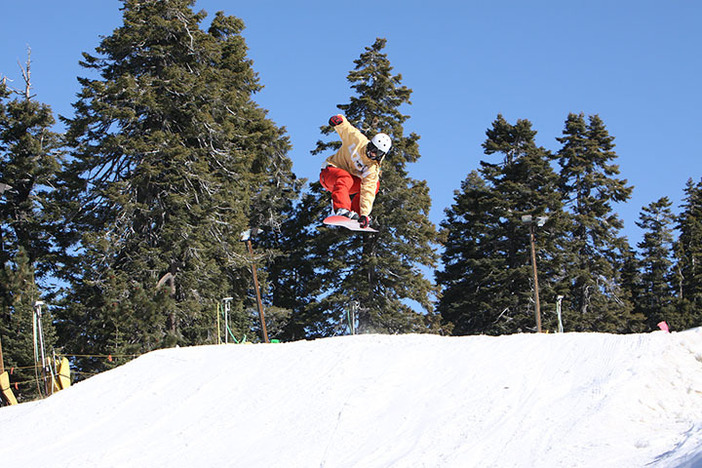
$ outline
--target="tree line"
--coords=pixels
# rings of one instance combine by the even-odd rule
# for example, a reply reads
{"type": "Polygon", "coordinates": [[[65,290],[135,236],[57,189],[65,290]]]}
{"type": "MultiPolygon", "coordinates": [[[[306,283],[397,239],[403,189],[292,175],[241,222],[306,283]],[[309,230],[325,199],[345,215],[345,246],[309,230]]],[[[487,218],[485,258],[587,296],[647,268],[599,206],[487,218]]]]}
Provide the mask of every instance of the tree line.
{"type": "MultiPolygon", "coordinates": [[[[671,201],[665,197],[642,209],[639,224],[644,239],[633,248],[624,237],[613,204],[627,202],[632,189],[619,175],[613,139],[598,115],[569,114],[556,153],[537,146],[530,121],[507,122],[500,114],[486,132],[481,166],[466,176],[438,229],[428,218],[431,200],[427,182],[410,176],[409,166],[420,158],[419,135],[404,130],[411,93],[384,53],[384,38],[363,49],[346,78],[353,89],[348,102],[337,105],[352,123],[370,135],[380,131],[391,135],[395,146],[384,162],[381,188],[373,214],[379,234],[355,235],[319,226],[329,209],[329,197],[317,182],[298,178],[292,171],[289,139],[253,98],[262,86],[247,53],[243,20],[217,12],[205,28],[206,11],[193,12],[194,0],[123,0],[123,23],[79,62],[89,77],[79,77],[80,88],[71,116],[60,116],[66,131],[58,133],[52,110],[32,96],[28,60],[23,91],[13,89],[3,80],[0,89],[0,338],[6,366],[17,369],[13,376],[20,399],[35,397],[32,323],[36,301],[51,305],[42,317],[47,345],[68,356],[81,377],[121,364],[132,357],[162,347],[218,343],[222,336],[217,327],[223,298],[228,298],[227,334],[256,341],[261,337],[251,272],[257,265],[270,338],[294,340],[358,332],[396,333],[497,334],[534,331],[534,283],[529,254],[529,230],[533,228],[544,329],[556,331],[558,306],[564,330],[626,333],[650,330],[662,319],[678,330],[700,325],[701,183],[688,182],[679,215],[673,215],[671,201]],[[243,231],[260,228],[253,257],[240,240],[243,231]],[[524,223],[525,215],[544,220],[541,227],[524,223]]],[[[339,144],[324,125],[313,154],[327,154],[339,144]]]]}
{"type": "Polygon", "coordinates": [[[633,188],[619,174],[613,140],[600,116],[570,113],[558,141],[562,147],[554,153],[536,145],[534,138],[536,133],[527,119],[511,124],[499,115],[485,135],[484,154],[492,158],[466,177],[441,225],[443,240],[442,269],[435,274],[443,294],[437,306],[443,322],[455,334],[483,333],[496,334],[534,330],[534,283],[529,256],[529,229],[535,230],[540,294],[546,301],[542,311],[546,330],[557,330],[559,311],[565,331],[592,331],[622,333],[650,331],[662,320],[678,331],[701,324],[696,263],[700,244],[697,213],[702,182],[688,181],[680,215],[673,215],[671,199],[664,197],[643,208],[637,225],[645,232],[635,250],[620,233],[623,226],[612,205],[628,201],[633,188]],[[542,220],[539,226],[524,223],[525,219],[542,220]]]}

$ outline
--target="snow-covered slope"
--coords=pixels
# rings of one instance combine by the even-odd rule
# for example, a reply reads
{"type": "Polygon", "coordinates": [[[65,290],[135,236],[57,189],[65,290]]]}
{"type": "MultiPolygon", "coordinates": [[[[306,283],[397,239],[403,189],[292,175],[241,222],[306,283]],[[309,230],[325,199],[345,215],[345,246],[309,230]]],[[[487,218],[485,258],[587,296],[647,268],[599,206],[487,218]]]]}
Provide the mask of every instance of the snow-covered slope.
{"type": "Polygon", "coordinates": [[[0,408],[0,441],[3,447],[2,466],[23,467],[467,467],[589,467],[702,466],[702,328],[671,334],[662,332],[622,336],[600,334],[517,335],[498,337],[445,337],[422,335],[387,336],[368,335],[276,344],[207,346],[156,351],[78,384],[43,401],[0,408]]]}

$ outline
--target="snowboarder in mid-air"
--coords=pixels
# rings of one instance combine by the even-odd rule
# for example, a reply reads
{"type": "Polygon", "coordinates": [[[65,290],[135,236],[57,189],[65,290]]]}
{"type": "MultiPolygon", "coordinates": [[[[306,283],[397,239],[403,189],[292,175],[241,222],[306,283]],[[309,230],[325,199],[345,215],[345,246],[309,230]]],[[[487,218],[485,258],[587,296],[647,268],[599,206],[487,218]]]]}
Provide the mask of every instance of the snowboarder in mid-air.
{"type": "Polygon", "coordinates": [[[334,215],[358,221],[358,225],[363,229],[369,228],[371,221],[370,216],[375,198],[380,186],[380,166],[381,162],[390,149],[392,143],[390,137],[384,133],[378,133],[369,140],[362,132],[349,123],[345,117],[339,114],[331,117],[329,121],[341,138],[342,146],[335,154],[326,159],[320,174],[320,183],[327,190],[331,192],[334,215]]]}

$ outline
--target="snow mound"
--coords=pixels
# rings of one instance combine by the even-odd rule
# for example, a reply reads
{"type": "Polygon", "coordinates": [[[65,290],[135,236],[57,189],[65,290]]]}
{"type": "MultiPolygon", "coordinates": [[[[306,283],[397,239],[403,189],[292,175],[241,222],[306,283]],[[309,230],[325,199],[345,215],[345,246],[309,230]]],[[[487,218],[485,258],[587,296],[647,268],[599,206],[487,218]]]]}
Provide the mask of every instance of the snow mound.
{"type": "Polygon", "coordinates": [[[431,335],[361,335],[277,344],[207,346],[159,350],[80,383],[45,400],[0,409],[0,439],[4,447],[3,466],[40,467],[180,467],[205,466],[276,467],[560,467],[702,466],[702,328],[669,334],[662,332],[634,335],[578,334],[443,337],[431,335]]]}

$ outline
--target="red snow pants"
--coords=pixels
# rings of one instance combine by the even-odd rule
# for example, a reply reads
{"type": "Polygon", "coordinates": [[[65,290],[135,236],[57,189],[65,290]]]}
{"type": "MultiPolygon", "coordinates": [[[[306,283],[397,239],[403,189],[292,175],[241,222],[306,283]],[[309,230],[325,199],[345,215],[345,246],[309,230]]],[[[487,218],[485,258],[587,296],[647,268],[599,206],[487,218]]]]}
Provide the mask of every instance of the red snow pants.
{"type": "MultiPolygon", "coordinates": [[[[361,178],[354,176],[342,169],[331,166],[328,166],[320,172],[320,184],[327,190],[331,192],[334,211],[342,208],[350,210],[360,214],[360,196],[354,196],[359,194],[361,189],[361,178]]],[[[375,193],[378,194],[380,183],[378,182],[375,193]]]]}

